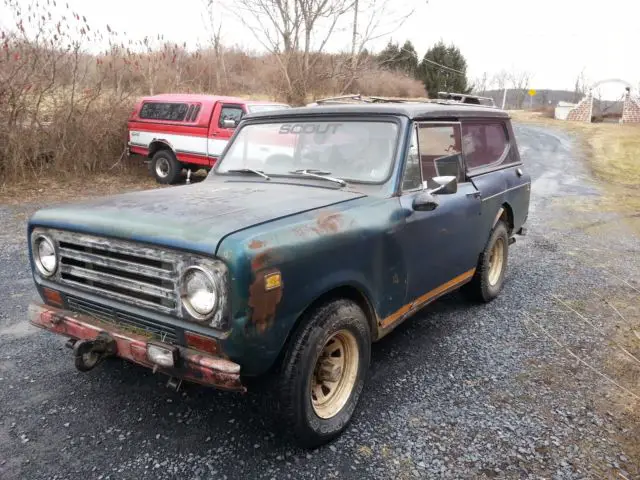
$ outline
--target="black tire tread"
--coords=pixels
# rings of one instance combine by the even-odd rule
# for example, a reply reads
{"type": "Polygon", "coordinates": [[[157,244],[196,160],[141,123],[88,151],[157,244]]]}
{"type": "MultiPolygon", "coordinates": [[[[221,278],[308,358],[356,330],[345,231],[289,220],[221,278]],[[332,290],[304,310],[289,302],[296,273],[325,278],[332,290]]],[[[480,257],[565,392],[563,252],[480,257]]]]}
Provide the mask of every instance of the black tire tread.
{"type": "Polygon", "coordinates": [[[159,184],[167,184],[172,185],[177,183],[180,179],[182,171],[182,166],[172,151],[167,149],[160,149],[152,157],[150,164],[149,164],[151,173],[159,184]],[[159,178],[155,173],[155,163],[160,156],[165,156],[168,158],[171,168],[168,176],[163,179],[159,178]]]}
{"type": "MultiPolygon", "coordinates": [[[[500,284],[497,292],[492,293],[488,280],[489,261],[487,257],[490,253],[491,248],[497,237],[503,234],[505,239],[505,246],[508,258],[508,241],[509,231],[507,226],[504,221],[499,220],[493,228],[485,246],[479,257],[478,263],[472,280],[462,288],[463,293],[472,301],[487,303],[496,298],[502,287],[503,281],[500,284]]],[[[507,268],[507,262],[503,268],[505,272],[507,268]]]]}
{"type": "MultiPolygon", "coordinates": [[[[280,413],[287,427],[294,433],[300,445],[310,448],[326,443],[339,434],[340,432],[320,438],[310,436],[301,426],[302,421],[301,411],[298,407],[303,400],[299,396],[298,383],[305,380],[304,364],[303,357],[305,353],[306,344],[314,329],[323,329],[335,316],[344,317],[355,317],[362,316],[366,324],[366,330],[370,333],[370,328],[363,311],[355,302],[345,299],[338,299],[325,304],[316,309],[306,316],[293,334],[288,350],[284,356],[279,374],[280,413]]],[[[346,422],[343,428],[350,423],[346,422]]],[[[371,341],[369,336],[369,346],[371,341]]]]}

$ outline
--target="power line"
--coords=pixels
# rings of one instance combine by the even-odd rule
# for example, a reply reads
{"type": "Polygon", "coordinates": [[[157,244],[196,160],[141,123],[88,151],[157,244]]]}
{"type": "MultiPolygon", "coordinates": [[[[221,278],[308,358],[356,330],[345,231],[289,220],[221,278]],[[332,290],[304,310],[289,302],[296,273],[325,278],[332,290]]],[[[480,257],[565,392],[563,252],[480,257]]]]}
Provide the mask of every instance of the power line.
{"type": "Polygon", "coordinates": [[[456,73],[463,76],[466,76],[466,73],[462,71],[451,68],[426,58],[423,58],[423,61],[434,65],[442,69],[456,73]]]}
{"type": "MultiPolygon", "coordinates": [[[[455,69],[423,57],[422,61],[426,62],[435,66],[441,69],[455,73],[462,76],[466,77],[466,73],[460,70],[455,69]]],[[[404,52],[405,53],[409,53],[411,56],[416,54],[415,50],[411,51],[407,49],[403,47],[398,48],[398,53],[396,57],[398,59],[400,58],[400,54],[404,52]]],[[[416,56],[416,60],[418,60],[417,55],[416,56]]]]}
{"type": "MultiPolygon", "coordinates": [[[[435,66],[445,70],[453,72],[466,77],[466,73],[462,71],[446,66],[434,61],[427,58],[423,58],[422,60],[435,66]]],[[[404,52],[412,54],[415,53],[408,50],[403,47],[402,46],[399,50],[400,52],[404,52]]]]}

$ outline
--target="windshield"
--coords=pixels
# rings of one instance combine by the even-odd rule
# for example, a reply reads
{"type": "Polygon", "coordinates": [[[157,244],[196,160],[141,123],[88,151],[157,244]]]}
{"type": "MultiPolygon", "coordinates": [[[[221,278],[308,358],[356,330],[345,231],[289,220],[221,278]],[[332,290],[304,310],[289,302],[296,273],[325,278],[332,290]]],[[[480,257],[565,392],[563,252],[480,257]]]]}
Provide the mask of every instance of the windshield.
{"type": "Polygon", "coordinates": [[[225,154],[219,162],[217,173],[224,173],[232,170],[249,169],[259,170],[268,175],[291,175],[293,171],[307,170],[318,173],[356,182],[382,182],[389,176],[398,135],[398,125],[392,122],[336,121],[305,121],[299,122],[248,124],[241,129],[225,154]]]}
{"type": "Polygon", "coordinates": [[[280,104],[248,104],[247,107],[250,113],[258,112],[269,111],[286,108],[290,108],[290,105],[280,104]]]}

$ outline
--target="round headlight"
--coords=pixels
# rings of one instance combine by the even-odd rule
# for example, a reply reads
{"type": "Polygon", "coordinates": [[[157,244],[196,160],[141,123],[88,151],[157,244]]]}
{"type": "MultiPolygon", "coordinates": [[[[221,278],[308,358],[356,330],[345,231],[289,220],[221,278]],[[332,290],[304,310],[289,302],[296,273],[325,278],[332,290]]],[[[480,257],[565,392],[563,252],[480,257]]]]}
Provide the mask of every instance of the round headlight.
{"type": "Polygon", "coordinates": [[[56,251],[52,240],[42,234],[35,239],[33,253],[36,266],[42,275],[48,277],[53,275],[56,270],[58,261],[56,251]]]}
{"type": "Polygon", "coordinates": [[[181,295],[183,304],[191,316],[198,320],[204,320],[214,312],[217,301],[217,294],[216,283],[212,275],[208,272],[200,267],[194,266],[187,269],[183,274],[181,288],[181,295]]]}

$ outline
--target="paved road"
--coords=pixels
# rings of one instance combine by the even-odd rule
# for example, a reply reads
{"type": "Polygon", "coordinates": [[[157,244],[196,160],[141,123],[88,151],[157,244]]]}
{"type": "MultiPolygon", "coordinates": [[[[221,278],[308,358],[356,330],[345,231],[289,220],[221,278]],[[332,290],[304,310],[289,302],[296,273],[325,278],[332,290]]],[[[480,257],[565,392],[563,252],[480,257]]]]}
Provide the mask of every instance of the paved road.
{"type": "Polygon", "coordinates": [[[617,299],[620,310],[636,301],[640,278],[640,243],[612,213],[580,213],[566,207],[566,202],[599,194],[567,136],[537,127],[516,127],[527,169],[534,177],[529,235],[512,246],[507,286],[499,299],[487,306],[468,305],[455,293],[441,300],[374,346],[372,371],[359,410],[348,431],[333,444],[311,452],[302,451],[280,436],[266,405],[253,395],[226,394],[193,386],[176,393],[164,388],[163,379],[135,366],[114,360],[85,375],[76,371],[62,339],[30,327],[25,321],[26,306],[34,294],[24,247],[24,220],[35,206],[0,207],[0,343],[0,479],[79,478],[411,478],[596,478],[620,468],[629,479],[638,473],[629,438],[636,434],[619,406],[633,398],[566,354],[550,337],[567,346],[593,366],[613,375],[607,364],[613,352],[608,336],[616,330],[611,314],[591,305],[595,294],[617,299]],[[559,306],[551,295],[558,295],[585,309],[599,329],[593,329],[559,306]]]}

